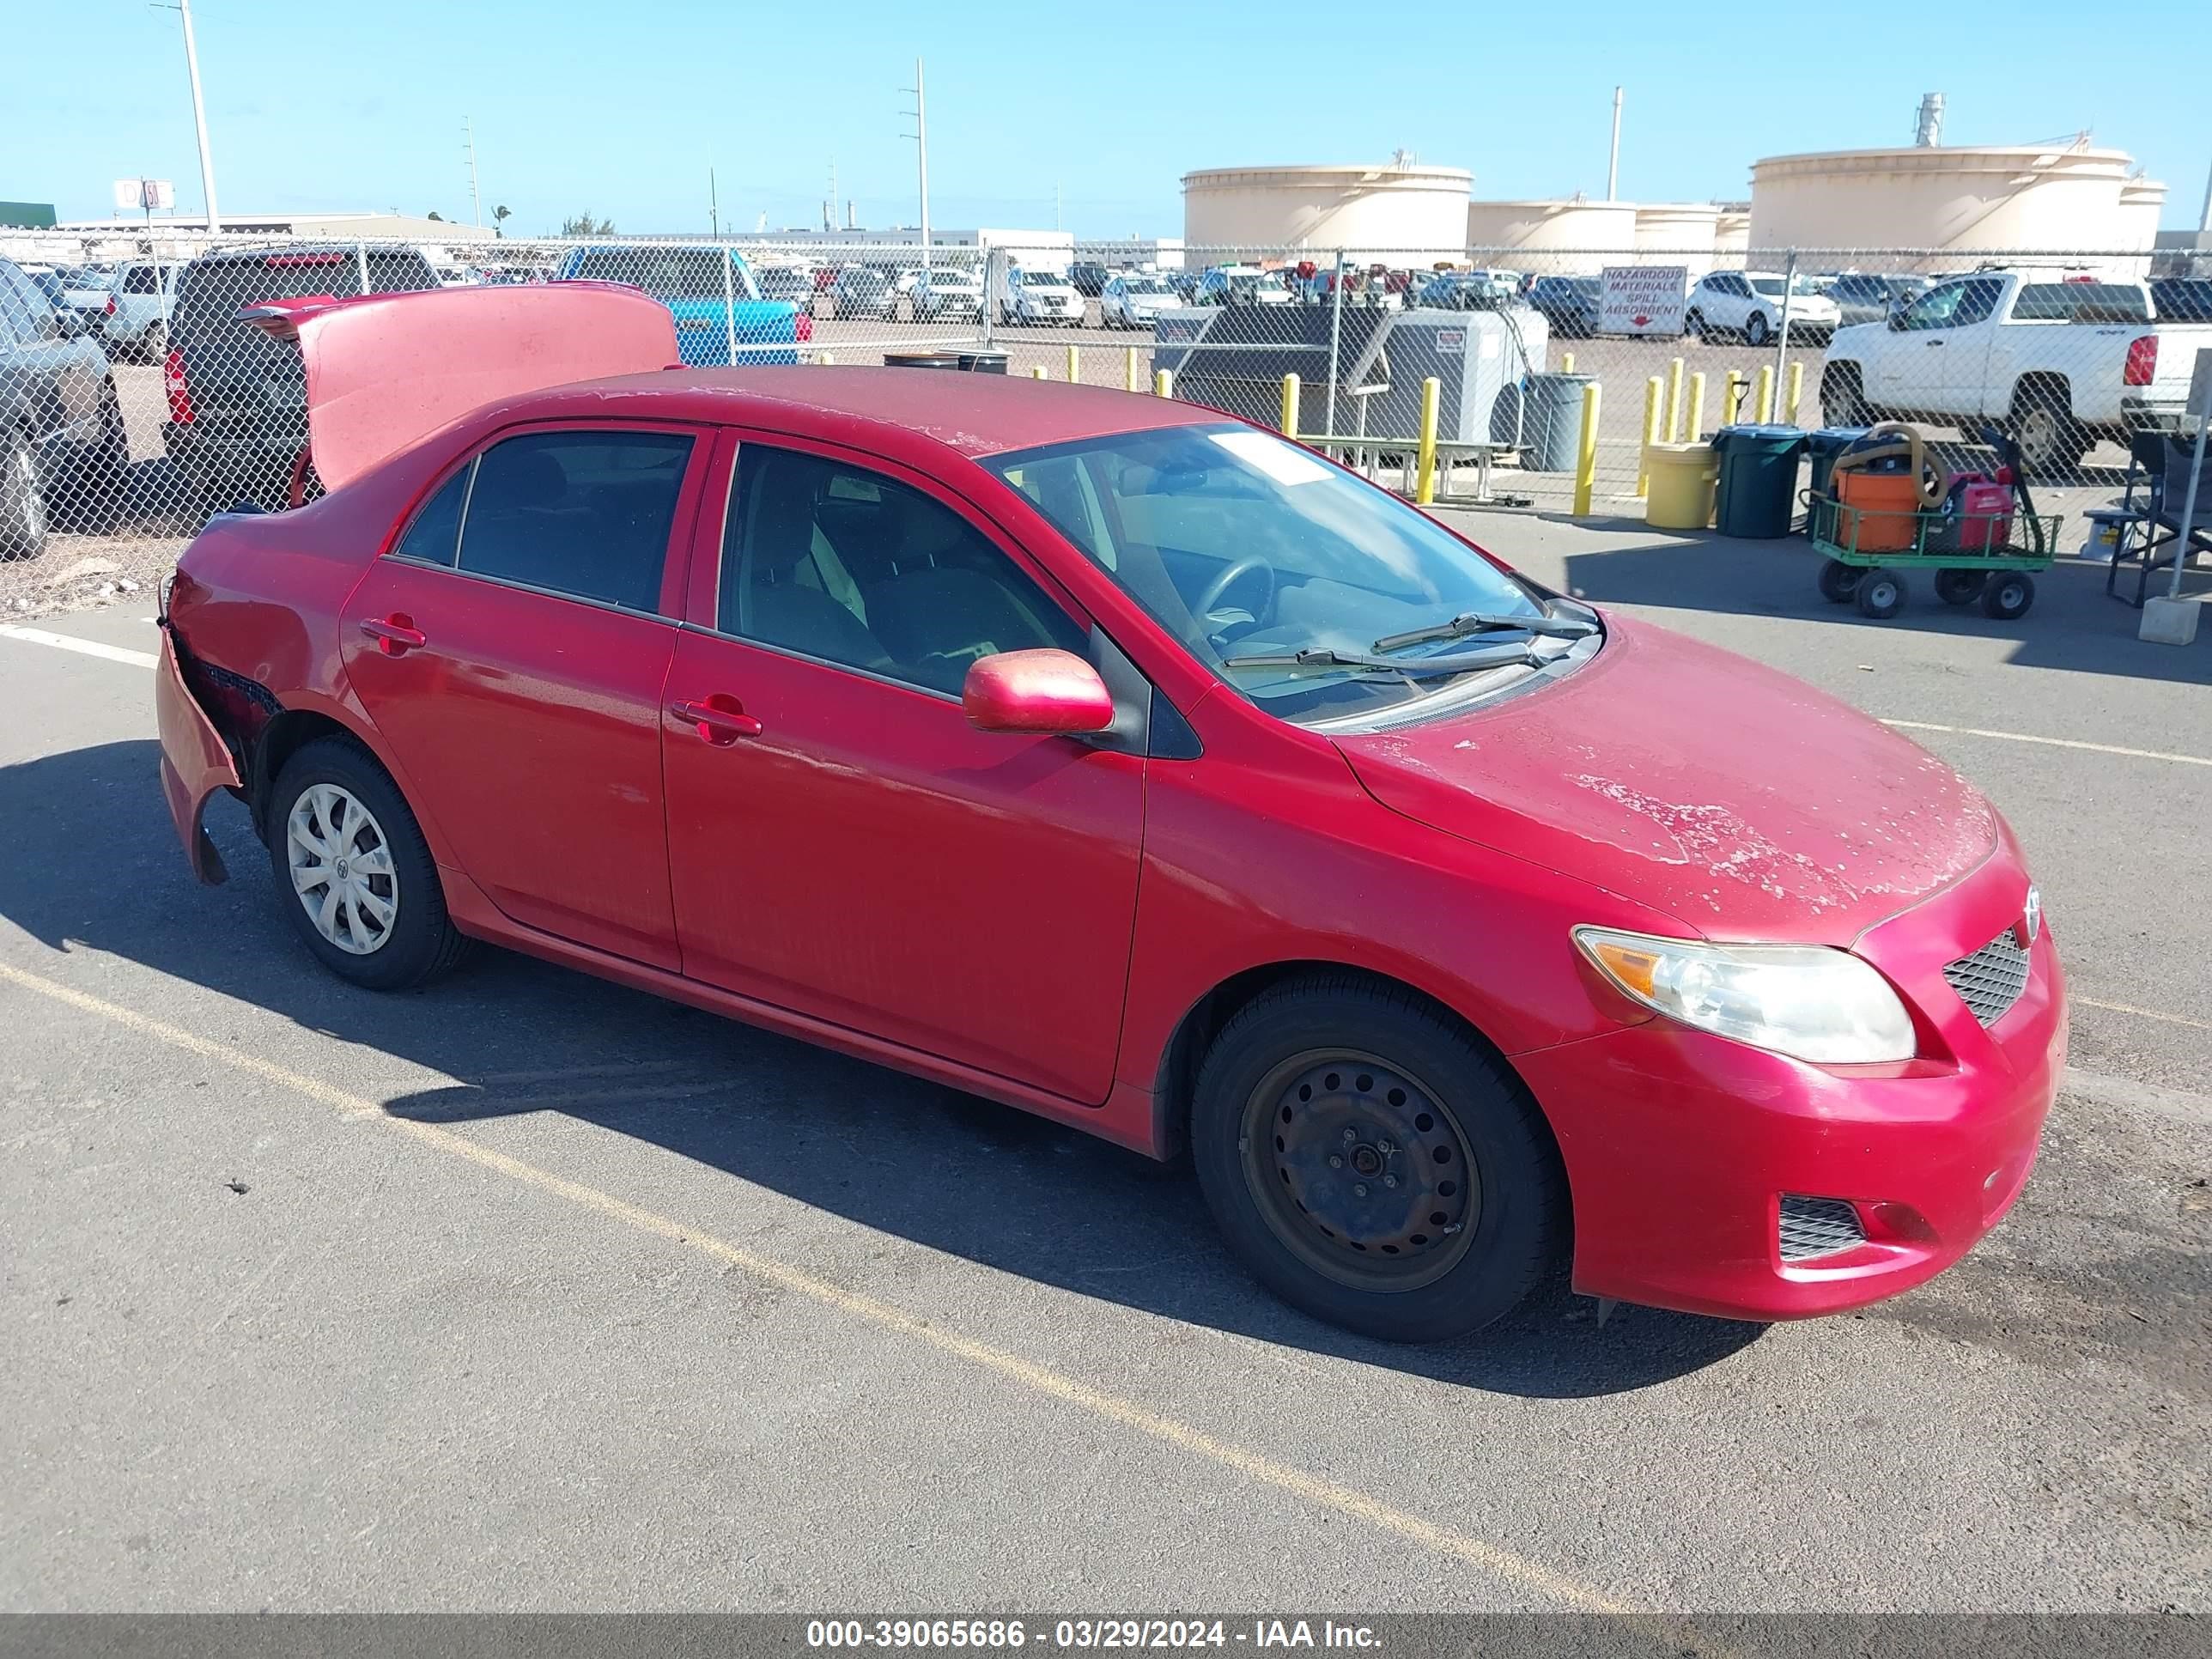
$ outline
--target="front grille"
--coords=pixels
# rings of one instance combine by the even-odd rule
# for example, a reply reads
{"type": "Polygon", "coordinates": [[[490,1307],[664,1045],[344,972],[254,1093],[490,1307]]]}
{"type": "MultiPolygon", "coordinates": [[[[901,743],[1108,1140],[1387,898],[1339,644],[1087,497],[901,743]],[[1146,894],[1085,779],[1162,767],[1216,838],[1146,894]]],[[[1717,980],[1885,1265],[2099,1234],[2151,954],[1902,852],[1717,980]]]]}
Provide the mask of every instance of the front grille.
{"type": "Polygon", "coordinates": [[[1984,1027],[1991,1026],[2012,1008],[2025,991],[2030,974],[2030,951],[2019,943],[2014,930],[2008,929],[1979,950],[1946,966],[1943,975],[1984,1027]]]}
{"type": "Polygon", "coordinates": [[[1850,1202],[1831,1199],[1785,1194],[1781,1199],[1778,1233],[1780,1259],[1788,1263],[1840,1254],[1864,1243],[1865,1236],[1856,1209],[1850,1202]]]}

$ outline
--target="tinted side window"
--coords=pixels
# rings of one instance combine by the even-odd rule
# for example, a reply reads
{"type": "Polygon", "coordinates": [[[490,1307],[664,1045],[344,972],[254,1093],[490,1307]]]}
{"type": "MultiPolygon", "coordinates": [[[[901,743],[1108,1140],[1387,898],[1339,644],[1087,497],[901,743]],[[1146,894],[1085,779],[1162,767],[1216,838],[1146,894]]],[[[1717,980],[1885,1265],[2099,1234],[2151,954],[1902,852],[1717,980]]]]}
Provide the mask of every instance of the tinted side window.
{"type": "Polygon", "coordinates": [[[692,438],[667,433],[594,430],[530,434],[497,443],[479,459],[459,543],[460,569],[640,611],[657,611],[666,551],[692,438]]]}
{"type": "Polygon", "coordinates": [[[475,465],[473,462],[459,470],[424,503],[392,552],[396,556],[450,567],[455,563],[463,510],[475,465]]]}
{"type": "Polygon", "coordinates": [[[39,337],[39,331],[33,313],[14,284],[8,279],[15,274],[13,265],[0,264],[0,340],[10,339],[24,343],[34,343],[39,337]]]}
{"type": "Polygon", "coordinates": [[[157,292],[153,268],[149,266],[137,266],[130,269],[125,276],[122,291],[129,294],[150,295],[157,292]]]}
{"type": "Polygon", "coordinates": [[[1080,653],[1085,632],[974,526],[933,499],[878,474],[810,455],[748,444],[741,453],[724,542],[717,625],[724,632],[950,695],[957,695],[969,665],[982,657],[1010,650],[1054,647],[1080,653]]]}

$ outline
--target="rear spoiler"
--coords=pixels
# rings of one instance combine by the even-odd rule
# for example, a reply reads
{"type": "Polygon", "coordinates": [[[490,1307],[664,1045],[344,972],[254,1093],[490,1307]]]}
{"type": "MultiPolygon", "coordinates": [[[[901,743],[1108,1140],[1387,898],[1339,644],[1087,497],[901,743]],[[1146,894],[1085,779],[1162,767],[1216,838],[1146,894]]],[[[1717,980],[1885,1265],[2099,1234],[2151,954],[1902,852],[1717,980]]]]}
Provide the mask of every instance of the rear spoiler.
{"type": "Polygon", "coordinates": [[[310,447],[316,473],[327,490],[337,489],[471,410],[507,398],[582,380],[659,370],[680,360],[672,313],[638,289],[614,283],[570,282],[548,284],[485,286],[336,298],[322,295],[242,307],[238,318],[276,339],[296,342],[305,366],[310,447]]]}

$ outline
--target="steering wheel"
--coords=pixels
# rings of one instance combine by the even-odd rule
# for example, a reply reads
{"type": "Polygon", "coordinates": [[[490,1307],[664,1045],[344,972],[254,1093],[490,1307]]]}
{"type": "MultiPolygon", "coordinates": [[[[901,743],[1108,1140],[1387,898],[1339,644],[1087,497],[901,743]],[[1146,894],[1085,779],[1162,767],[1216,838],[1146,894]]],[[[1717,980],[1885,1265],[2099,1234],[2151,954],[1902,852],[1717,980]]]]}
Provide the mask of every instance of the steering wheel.
{"type": "Polygon", "coordinates": [[[1277,586],[1275,574],[1271,564],[1255,555],[1237,560],[1214,577],[1206,586],[1192,608],[1202,624],[1225,594],[1237,583],[1249,575],[1264,574],[1267,580],[1267,597],[1253,612],[1255,617],[1261,617],[1273,600],[1277,586]]]}

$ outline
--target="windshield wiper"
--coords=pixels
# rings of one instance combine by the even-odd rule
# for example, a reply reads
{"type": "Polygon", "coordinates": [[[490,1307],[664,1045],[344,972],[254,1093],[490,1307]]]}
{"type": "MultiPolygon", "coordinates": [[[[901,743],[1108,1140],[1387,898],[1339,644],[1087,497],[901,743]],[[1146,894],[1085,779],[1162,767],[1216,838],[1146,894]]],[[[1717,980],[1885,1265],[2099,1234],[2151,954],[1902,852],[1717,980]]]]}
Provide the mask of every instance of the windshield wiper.
{"type": "Polygon", "coordinates": [[[1460,614],[1445,622],[1379,638],[1371,643],[1372,651],[1387,653],[1415,644],[1459,638],[1481,632],[1511,630],[1571,641],[1588,637],[1598,632],[1595,623],[1572,618],[1555,618],[1543,616],[1519,617],[1472,611],[1460,614]]]}
{"type": "Polygon", "coordinates": [[[1528,647],[1516,646],[1480,652],[1404,659],[1327,648],[1309,648],[1293,653],[1257,653],[1226,658],[1219,665],[1225,670],[1269,668],[1303,670],[1353,668],[1409,677],[1470,672],[1496,667],[1518,665],[1542,668],[1555,659],[1539,656],[1528,647]]]}

